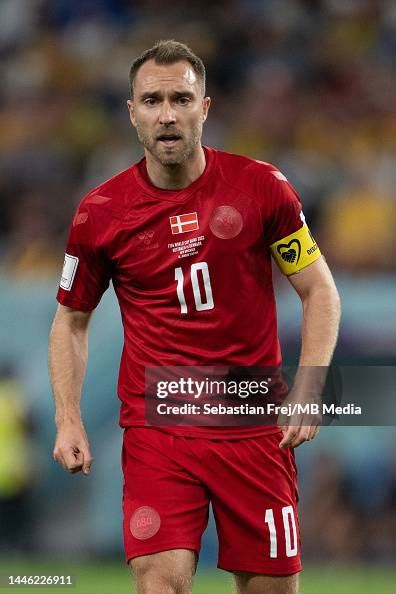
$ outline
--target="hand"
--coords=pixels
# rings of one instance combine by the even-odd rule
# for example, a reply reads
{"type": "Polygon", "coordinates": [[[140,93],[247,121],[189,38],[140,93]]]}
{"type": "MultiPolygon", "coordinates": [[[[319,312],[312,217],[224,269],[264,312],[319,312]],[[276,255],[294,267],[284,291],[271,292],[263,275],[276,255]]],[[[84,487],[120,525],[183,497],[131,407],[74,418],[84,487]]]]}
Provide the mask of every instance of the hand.
{"type": "Polygon", "coordinates": [[[319,432],[320,428],[319,426],[314,426],[290,425],[288,426],[282,426],[281,429],[283,433],[283,437],[279,445],[280,448],[293,447],[293,448],[297,447],[306,441],[310,441],[316,437],[319,432]]]}
{"type": "Polygon", "coordinates": [[[279,415],[278,420],[278,424],[284,434],[279,446],[281,448],[291,447],[295,448],[307,441],[314,439],[319,432],[322,419],[321,413],[311,410],[304,410],[307,406],[312,405],[317,406],[318,399],[313,399],[309,402],[307,398],[298,398],[292,390],[282,406],[290,406],[293,411],[294,404],[299,403],[303,407],[301,412],[295,412],[293,416],[288,417],[284,415],[279,415]]]}
{"type": "Polygon", "coordinates": [[[57,435],[53,452],[53,458],[72,474],[82,471],[84,475],[88,475],[90,471],[90,467],[93,461],[90,451],[88,440],[85,430],[80,420],[75,422],[70,421],[66,421],[58,425],[57,435]]]}

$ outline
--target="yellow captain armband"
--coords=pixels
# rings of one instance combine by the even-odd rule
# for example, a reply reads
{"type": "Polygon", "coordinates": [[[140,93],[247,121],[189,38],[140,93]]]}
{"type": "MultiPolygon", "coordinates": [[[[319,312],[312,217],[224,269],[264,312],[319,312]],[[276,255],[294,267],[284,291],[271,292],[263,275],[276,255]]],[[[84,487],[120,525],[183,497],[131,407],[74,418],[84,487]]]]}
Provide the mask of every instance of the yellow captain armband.
{"type": "Polygon", "coordinates": [[[317,244],[307,226],[304,222],[302,227],[296,231],[282,239],[274,243],[270,246],[272,254],[280,269],[287,276],[291,275],[301,270],[318,259],[322,255],[317,244]]]}

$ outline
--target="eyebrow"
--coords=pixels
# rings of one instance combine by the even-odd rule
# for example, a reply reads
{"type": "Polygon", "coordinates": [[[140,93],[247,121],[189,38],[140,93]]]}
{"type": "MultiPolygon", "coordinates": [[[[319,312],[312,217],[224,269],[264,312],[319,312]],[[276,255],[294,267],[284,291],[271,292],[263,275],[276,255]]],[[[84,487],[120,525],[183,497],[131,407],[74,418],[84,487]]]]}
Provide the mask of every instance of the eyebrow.
{"type": "MultiPolygon", "coordinates": [[[[160,99],[162,95],[159,91],[154,91],[150,92],[149,91],[142,93],[139,98],[142,101],[147,100],[145,99],[151,98],[160,99]]],[[[185,90],[187,91],[176,91],[172,94],[172,98],[187,97],[191,99],[192,99],[196,96],[192,92],[185,90]]]]}

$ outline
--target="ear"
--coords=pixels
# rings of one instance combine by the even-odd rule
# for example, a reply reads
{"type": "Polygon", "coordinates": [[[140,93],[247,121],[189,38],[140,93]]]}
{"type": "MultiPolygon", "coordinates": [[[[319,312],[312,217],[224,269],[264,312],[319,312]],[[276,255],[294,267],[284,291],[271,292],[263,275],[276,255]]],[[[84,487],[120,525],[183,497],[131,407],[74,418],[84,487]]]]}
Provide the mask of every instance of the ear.
{"type": "Polygon", "coordinates": [[[130,120],[133,126],[136,127],[136,121],[134,109],[134,104],[132,100],[127,100],[127,105],[129,113],[130,120]]]}
{"type": "Polygon", "coordinates": [[[202,107],[203,107],[202,112],[202,121],[205,122],[207,118],[209,109],[211,102],[211,98],[207,96],[203,98],[203,102],[202,107]]]}

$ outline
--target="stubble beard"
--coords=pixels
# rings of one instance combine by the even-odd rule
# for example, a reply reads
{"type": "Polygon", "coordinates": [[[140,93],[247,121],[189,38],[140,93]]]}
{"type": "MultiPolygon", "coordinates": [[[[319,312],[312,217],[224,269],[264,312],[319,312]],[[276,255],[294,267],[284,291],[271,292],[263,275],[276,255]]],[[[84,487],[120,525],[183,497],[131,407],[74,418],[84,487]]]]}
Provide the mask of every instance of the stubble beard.
{"type": "Polygon", "coordinates": [[[198,122],[192,129],[188,139],[184,135],[179,142],[181,146],[175,150],[167,152],[166,147],[161,150],[159,147],[158,141],[153,137],[145,133],[138,124],[136,127],[138,138],[144,147],[154,158],[158,162],[165,167],[173,168],[180,167],[193,156],[199,146],[200,146],[202,134],[202,125],[198,122]]]}

